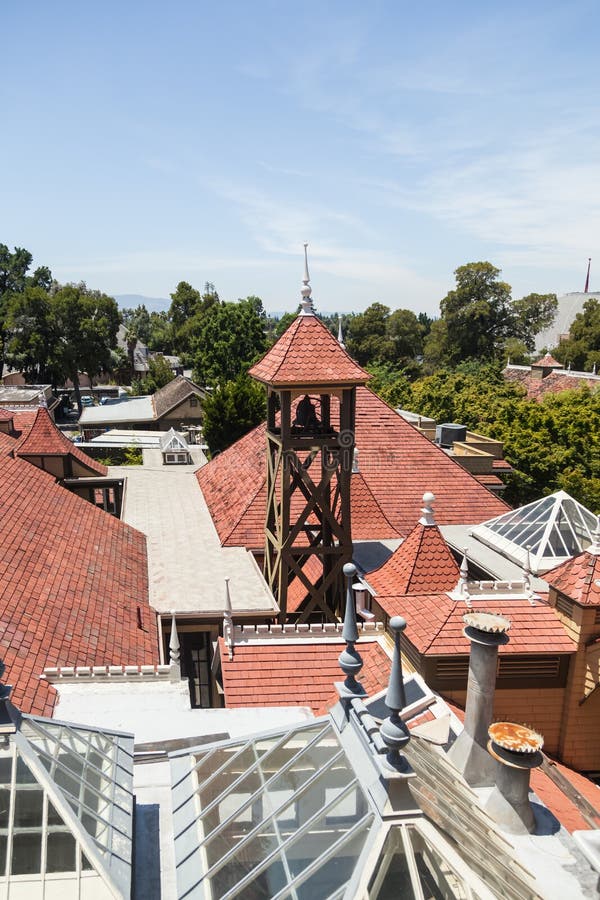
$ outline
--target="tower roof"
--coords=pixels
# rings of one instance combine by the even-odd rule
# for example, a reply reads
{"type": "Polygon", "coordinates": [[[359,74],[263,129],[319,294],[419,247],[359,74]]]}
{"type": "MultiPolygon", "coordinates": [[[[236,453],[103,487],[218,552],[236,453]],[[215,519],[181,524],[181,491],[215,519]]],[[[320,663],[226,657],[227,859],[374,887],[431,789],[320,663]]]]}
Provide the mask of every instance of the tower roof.
{"type": "Polygon", "coordinates": [[[357,385],[366,383],[371,376],[355,362],[351,358],[323,323],[315,315],[299,315],[264,357],[249,370],[249,374],[257,380],[278,387],[334,385],[357,385]]]}
{"type": "Polygon", "coordinates": [[[419,522],[407,538],[381,567],[368,575],[369,584],[381,595],[397,596],[401,594],[415,594],[429,592],[453,590],[459,576],[459,568],[450,550],[436,525],[426,525],[419,522]]]}
{"type": "Polygon", "coordinates": [[[562,363],[558,362],[550,353],[546,353],[546,354],[534,363],[533,362],[533,366],[537,367],[546,368],[555,368],[562,369],[563,367],[562,363]]]}
{"type": "Polygon", "coordinates": [[[545,578],[551,586],[579,604],[587,606],[600,606],[600,519],[593,535],[592,544],[584,551],[568,561],[561,564],[546,574],[545,578]]]}

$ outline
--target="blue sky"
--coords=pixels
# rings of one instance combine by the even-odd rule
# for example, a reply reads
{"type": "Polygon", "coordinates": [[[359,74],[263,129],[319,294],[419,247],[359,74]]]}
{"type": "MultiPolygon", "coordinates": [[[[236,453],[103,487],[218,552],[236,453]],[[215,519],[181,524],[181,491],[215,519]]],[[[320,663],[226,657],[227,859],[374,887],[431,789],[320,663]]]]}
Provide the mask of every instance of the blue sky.
{"type": "Polygon", "coordinates": [[[373,301],[435,313],[459,264],[486,258],[501,268],[516,297],[531,292],[582,290],[588,256],[592,257],[591,290],[600,285],[600,144],[598,39],[600,6],[597,2],[391,2],[174,2],[33,2],[3,7],[0,95],[3,122],[0,149],[4,179],[0,209],[0,242],[26,247],[62,281],[81,279],[104,292],[168,296],[178,281],[214,282],[223,299],[259,294],[269,310],[296,309],[302,271],[302,241],[308,240],[314,298],[320,310],[360,310],[373,301]]]}

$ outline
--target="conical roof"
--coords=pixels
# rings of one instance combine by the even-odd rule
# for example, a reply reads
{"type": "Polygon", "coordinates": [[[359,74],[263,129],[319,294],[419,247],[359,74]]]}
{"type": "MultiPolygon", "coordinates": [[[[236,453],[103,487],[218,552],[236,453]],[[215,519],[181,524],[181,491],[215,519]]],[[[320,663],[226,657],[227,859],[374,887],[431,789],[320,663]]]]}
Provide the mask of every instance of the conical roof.
{"type": "Polygon", "coordinates": [[[327,328],[316,316],[300,314],[263,358],[250,369],[249,374],[257,380],[278,387],[334,385],[352,385],[365,384],[371,376],[355,362],[351,358],[327,328]]]}
{"type": "Polygon", "coordinates": [[[546,353],[546,354],[534,363],[533,362],[533,366],[537,367],[546,368],[556,368],[561,369],[563,368],[563,364],[557,361],[550,353],[546,353]]]}
{"type": "Polygon", "coordinates": [[[397,596],[407,594],[429,593],[453,590],[459,578],[459,569],[453,555],[436,525],[425,525],[419,522],[405,540],[382,566],[368,575],[369,584],[376,590],[378,595],[397,596]]]}
{"type": "Polygon", "coordinates": [[[472,534],[480,541],[523,567],[527,564],[527,554],[529,549],[531,571],[536,574],[545,573],[579,553],[592,542],[592,534],[596,526],[596,517],[564,491],[560,491],[473,527],[472,534]]]}

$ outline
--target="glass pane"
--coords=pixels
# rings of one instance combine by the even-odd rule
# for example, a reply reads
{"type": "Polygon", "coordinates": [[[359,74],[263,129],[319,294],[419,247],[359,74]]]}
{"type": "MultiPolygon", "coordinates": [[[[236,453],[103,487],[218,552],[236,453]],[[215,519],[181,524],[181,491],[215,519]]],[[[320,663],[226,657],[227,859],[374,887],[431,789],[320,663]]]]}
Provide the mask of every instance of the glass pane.
{"type": "Polygon", "coordinates": [[[12,763],[12,757],[4,755],[0,757],[0,784],[5,784],[10,785],[11,781],[12,763]]]}
{"type": "Polygon", "coordinates": [[[236,846],[235,860],[236,864],[242,864],[247,867],[244,871],[249,871],[261,862],[269,853],[277,848],[278,843],[274,827],[271,821],[264,823],[257,835],[242,843],[257,822],[236,821],[228,825],[221,833],[213,837],[205,846],[207,864],[209,868],[219,862],[232,848],[236,846]]]}
{"type": "Polygon", "coordinates": [[[43,791],[40,789],[27,790],[17,789],[15,793],[14,826],[27,828],[32,827],[42,827],[43,802],[43,791]]]}
{"type": "MultiPolygon", "coordinates": [[[[313,862],[325,852],[356,824],[357,817],[349,818],[344,818],[340,815],[346,799],[339,801],[333,808],[317,818],[308,830],[284,850],[290,871],[293,877],[297,876],[305,869],[307,864],[313,862]],[[343,818],[343,824],[334,824],[343,818]]],[[[301,806],[300,818],[308,818],[301,806]]],[[[359,790],[358,786],[351,794],[355,794],[359,790]]],[[[311,812],[315,812],[314,807],[311,812]]]]}
{"type": "Polygon", "coordinates": [[[11,868],[12,875],[40,873],[41,861],[41,833],[14,833],[13,838],[11,868]]]}
{"type": "MultiPolygon", "coordinates": [[[[229,763],[223,771],[209,782],[205,787],[201,787],[199,794],[201,808],[204,808],[230,787],[234,781],[255,764],[256,760],[253,748],[250,744],[236,759],[231,758],[229,763]]],[[[232,751],[230,757],[235,755],[232,751]]]]}
{"type": "MultiPolygon", "coordinates": [[[[332,856],[325,860],[315,873],[296,889],[297,900],[315,900],[315,898],[326,898],[349,881],[353,873],[365,843],[370,826],[365,826],[351,839],[332,856]]],[[[400,892],[396,892],[394,900],[404,899],[405,895],[400,892]]],[[[311,863],[314,859],[305,859],[305,865],[311,863]]],[[[300,865],[300,860],[296,860],[296,866],[300,865]]],[[[285,854],[289,860],[289,852],[285,854]]]]}
{"type": "Polygon", "coordinates": [[[36,783],[36,780],[28,767],[19,755],[17,758],[17,767],[16,780],[17,784],[27,784],[36,783]]]}
{"type": "Polygon", "coordinates": [[[75,871],[76,865],[76,843],[72,834],[68,832],[49,832],[47,840],[47,853],[46,872],[68,872],[75,871]]]}
{"type": "MultiPolygon", "coordinates": [[[[285,887],[287,882],[283,865],[279,857],[276,857],[272,863],[264,870],[255,876],[251,883],[242,888],[233,896],[241,896],[245,900],[269,900],[285,887]]],[[[252,862],[238,859],[237,854],[235,860],[227,865],[211,880],[211,884],[214,900],[218,900],[228,891],[234,889],[239,882],[253,867],[252,862]]]]}
{"type": "Polygon", "coordinates": [[[6,865],[7,843],[7,835],[0,835],[0,877],[4,877],[6,873],[6,865]]]}
{"type": "Polygon", "coordinates": [[[0,828],[7,828],[8,826],[9,811],[10,805],[10,788],[0,788],[0,828]]]}
{"type": "Polygon", "coordinates": [[[403,846],[400,829],[393,828],[389,833],[371,879],[368,890],[369,900],[396,900],[400,897],[407,900],[415,897],[407,861],[403,846]],[[381,881],[381,874],[384,871],[385,873],[381,881]]]}
{"type": "Polygon", "coordinates": [[[81,782],[68,773],[61,769],[57,768],[55,774],[55,778],[56,784],[73,797],[78,799],[80,790],[81,782]]]}
{"type": "Polygon", "coordinates": [[[82,870],[86,871],[94,869],[92,865],[86,856],[82,852],[81,857],[81,866],[82,870]]]}
{"type": "Polygon", "coordinates": [[[48,801],[47,820],[48,826],[59,825],[63,825],[64,823],[60,815],[56,810],[53,805],[50,801],[48,801]]]}

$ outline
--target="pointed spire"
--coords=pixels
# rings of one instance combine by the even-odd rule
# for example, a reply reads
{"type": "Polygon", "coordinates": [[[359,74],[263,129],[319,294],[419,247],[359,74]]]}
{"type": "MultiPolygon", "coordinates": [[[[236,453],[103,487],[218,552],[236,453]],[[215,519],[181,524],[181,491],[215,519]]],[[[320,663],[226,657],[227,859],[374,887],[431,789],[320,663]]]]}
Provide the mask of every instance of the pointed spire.
{"type": "Polygon", "coordinates": [[[177,681],[181,678],[180,653],[180,644],[177,631],[176,622],[175,610],[171,610],[171,629],[169,645],[170,680],[177,681]]]}
{"type": "Polygon", "coordinates": [[[346,604],[342,636],[346,643],[346,647],[338,658],[339,664],[346,677],[342,685],[336,686],[341,697],[364,696],[366,690],[355,680],[363,665],[363,660],[354,646],[359,637],[356,616],[356,607],[352,587],[353,578],[356,574],[356,566],[352,563],[346,563],[342,569],[346,578],[346,604]]]}
{"type": "Polygon", "coordinates": [[[403,679],[400,640],[400,634],[406,627],[406,620],[399,616],[393,616],[388,623],[394,634],[394,651],[385,703],[392,715],[383,720],[380,730],[381,736],[389,751],[386,760],[387,766],[396,771],[407,770],[407,761],[401,756],[400,751],[410,741],[410,734],[406,725],[401,719],[400,714],[407,704],[403,679]]]}
{"type": "Polygon", "coordinates": [[[314,315],[314,313],[311,296],[312,292],[312,289],[309,283],[310,279],[308,267],[307,251],[308,243],[304,242],[304,252],[305,262],[304,269],[303,286],[301,290],[302,299],[301,304],[301,315],[314,315]]]}
{"type": "Polygon", "coordinates": [[[468,585],[468,572],[467,549],[465,546],[459,572],[460,574],[456,588],[448,595],[457,600],[463,600],[468,608],[471,608],[471,600],[468,585]]]}
{"type": "Polygon", "coordinates": [[[591,258],[588,258],[588,264],[586,278],[585,282],[584,293],[588,293],[589,291],[589,280],[590,272],[591,258]]]}
{"type": "Polygon", "coordinates": [[[436,524],[435,522],[432,505],[435,500],[435,495],[431,492],[425,492],[422,498],[424,505],[421,511],[423,514],[419,521],[419,523],[425,526],[432,526],[436,524]]]}
{"type": "Polygon", "coordinates": [[[587,552],[591,554],[596,556],[600,556],[600,515],[597,519],[596,526],[591,536],[592,538],[592,542],[588,548],[587,552]]]}
{"type": "Polygon", "coordinates": [[[338,335],[337,339],[340,346],[345,350],[345,344],[343,338],[342,326],[342,322],[341,315],[338,314],[338,335]]]}
{"type": "Polygon", "coordinates": [[[531,553],[530,555],[531,545],[526,545],[526,555],[524,569],[524,577],[523,581],[529,603],[533,606],[536,605],[535,601],[536,597],[533,589],[531,575],[532,575],[531,564],[531,553]]]}
{"type": "Polygon", "coordinates": [[[232,608],[229,587],[229,577],[225,577],[225,597],[223,621],[223,634],[224,642],[227,647],[230,661],[233,657],[234,637],[233,629],[232,608]]]}
{"type": "Polygon", "coordinates": [[[360,473],[359,462],[359,451],[356,446],[353,451],[352,474],[356,474],[360,473]]]}
{"type": "Polygon", "coordinates": [[[571,371],[571,361],[568,362],[567,370],[570,371],[571,371]]]}
{"type": "Polygon", "coordinates": [[[597,374],[597,366],[596,362],[594,362],[592,370],[592,374],[595,375],[597,374]]]}

